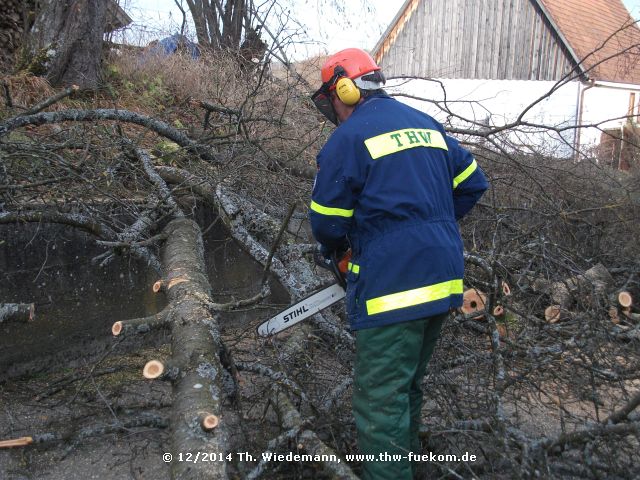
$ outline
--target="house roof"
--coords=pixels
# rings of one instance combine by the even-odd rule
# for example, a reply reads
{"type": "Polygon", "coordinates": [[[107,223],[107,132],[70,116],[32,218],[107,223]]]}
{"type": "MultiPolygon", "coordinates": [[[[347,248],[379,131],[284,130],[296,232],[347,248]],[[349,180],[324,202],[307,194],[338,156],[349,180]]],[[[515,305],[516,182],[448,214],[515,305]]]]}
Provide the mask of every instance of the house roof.
{"type": "MultiPolygon", "coordinates": [[[[542,10],[560,39],[579,65],[585,77],[589,79],[622,83],[640,84],[640,29],[634,22],[621,0],[530,0],[542,10]]],[[[392,45],[402,29],[416,9],[420,0],[406,0],[372,52],[375,59],[379,62],[392,45]]]]}
{"type": "Polygon", "coordinates": [[[110,0],[107,4],[107,17],[105,31],[110,32],[124,27],[132,23],[132,19],[130,17],[114,0],[110,0]]]}
{"type": "Polygon", "coordinates": [[[582,65],[587,72],[588,77],[596,80],[640,84],[640,31],[621,0],[537,0],[548,13],[578,58],[582,60],[582,65]]]}

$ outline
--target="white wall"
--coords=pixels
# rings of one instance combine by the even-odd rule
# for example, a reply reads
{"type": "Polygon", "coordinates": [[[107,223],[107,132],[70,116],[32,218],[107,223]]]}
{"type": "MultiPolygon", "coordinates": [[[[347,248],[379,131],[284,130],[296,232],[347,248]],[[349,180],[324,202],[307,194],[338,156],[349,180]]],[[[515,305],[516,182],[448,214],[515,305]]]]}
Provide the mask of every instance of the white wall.
{"type": "MultiPolygon", "coordinates": [[[[398,99],[428,113],[447,126],[476,130],[484,125],[498,127],[514,122],[527,109],[522,121],[534,124],[554,127],[573,126],[578,122],[580,97],[583,90],[581,124],[598,126],[580,128],[579,139],[582,152],[588,152],[600,143],[602,129],[620,128],[625,123],[629,105],[630,93],[635,92],[634,115],[640,115],[640,86],[596,81],[591,87],[574,80],[557,88],[555,81],[515,81],[503,80],[437,79],[432,81],[422,80],[401,81],[396,79],[387,84],[388,93],[401,93],[429,100],[428,101],[399,96],[398,99]]],[[[497,136],[497,140],[500,146],[509,150],[530,150],[563,157],[573,157],[576,131],[572,128],[559,132],[533,126],[521,126],[497,136]]]]}
{"type": "MultiPolygon", "coordinates": [[[[441,122],[459,128],[476,129],[481,128],[479,124],[490,126],[502,126],[516,121],[521,114],[531,105],[535,103],[521,119],[532,124],[555,126],[575,125],[580,82],[571,82],[557,88],[555,82],[547,81],[526,81],[449,79],[435,81],[413,80],[408,82],[390,81],[387,86],[390,93],[402,93],[429,99],[437,104],[404,97],[398,99],[428,113],[441,122]],[[458,117],[447,114],[445,108],[458,117]]],[[[532,149],[559,156],[571,156],[575,133],[573,129],[558,133],[533,126],[524,127],[520,126],[498,137],[501,146],[508,149],[532,149]]]]}
{"type": "MultiPolygon", "coordinates": [[[[601,134],[603,129],[619,128],[627,121],[626,117],[629,111],[630,94],[635,93],[635,99],[632,114],[639,115],[640,89],[639,85],[617,84],[606,82],[596,82],[593,87],[583,86],[584,94],[584,104],[581,124],[586,125],[597,124],[599,127],[590,127],[581,129],[580,138],[580,144],[585,148],[592,147],[600,143],[601,134]]],[[[637,117],[632,120],[637,121],[637,117]]]]}

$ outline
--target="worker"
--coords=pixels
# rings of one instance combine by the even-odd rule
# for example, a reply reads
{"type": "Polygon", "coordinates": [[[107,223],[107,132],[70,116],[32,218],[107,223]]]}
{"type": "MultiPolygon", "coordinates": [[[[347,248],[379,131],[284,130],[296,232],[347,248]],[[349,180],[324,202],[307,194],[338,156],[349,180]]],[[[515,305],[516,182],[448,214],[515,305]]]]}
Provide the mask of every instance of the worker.
{"type": "Polygon", "coordinates": [[[454,139],[448,136],[442,126],[430,116],[392,98],[383,91],[385,79],[381,69],[366,51],[350,47],[329,57],[321,68],[322,87],[311,97],[317,108],[337,127],[317,156],[317,171],[310,208],[310,220],[313,234],[326,258],[350,249],[352,254],[347,273],[346,309],[351,328],[356,333],[356,352],[354,370],[353,409],[360,453],[376,455],[376,461],[363,462],[362,479],[412,479],[416,465],[408,460],[409,452],[420,453],[419,430],[422,400],[421,383],[444,321],[451,309],[462,306],[464,264],[462,243],[457,223],[474,205],[488,187],[488,182],[473,156],[454,139]],[[404,455],[402,461],[388,461],[394,455],[404,455]]]}

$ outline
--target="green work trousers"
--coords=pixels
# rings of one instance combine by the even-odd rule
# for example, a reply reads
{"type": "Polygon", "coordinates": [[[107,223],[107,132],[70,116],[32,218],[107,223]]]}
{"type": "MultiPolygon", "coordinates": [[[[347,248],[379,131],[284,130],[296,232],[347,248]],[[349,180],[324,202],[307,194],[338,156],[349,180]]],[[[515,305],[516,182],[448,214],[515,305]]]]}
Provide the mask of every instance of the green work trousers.
{"type": "Polygon", "coordinates": [[[353,399],[353,409],[358,437],[358,446],[361,454],[374,456],[375,460],[363,461],[362,480],[411,480],[415,473],[415,464],[408,460],[409,451],[420,454],[419,431],[422,401],[422,382],[428,361],[431,357],[439,336],[443,321],[447,318],[448,313],[433,317],[374,328],[358,330],[356,334],[356,351],[353,399]]]}

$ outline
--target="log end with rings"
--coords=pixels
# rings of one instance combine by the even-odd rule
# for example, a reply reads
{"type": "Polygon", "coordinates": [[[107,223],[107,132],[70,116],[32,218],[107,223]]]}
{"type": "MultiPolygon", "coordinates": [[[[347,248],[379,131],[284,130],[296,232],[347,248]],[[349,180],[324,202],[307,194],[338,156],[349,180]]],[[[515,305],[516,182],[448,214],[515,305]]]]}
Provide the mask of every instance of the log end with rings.
{"type": "Polygon", "coordinates": [[[618,293],[618,297],[617,297],[619,305],[624,308],[629,308],[631,307],[633,303],[633,299],[631,294],[627,291],[622,291],[618,293]]]}
{"type": "Polygon", "coordinates": [[[116,321],[112,326],[112,332],[113,336],[117,336],[122,332],[123,328],[123,323],[120,321],[116,321]]]}
{"type": "Polygon", "coordinates": [[[143,369],[143,376],[148,379],[156,379],[160,377],[165,371],[165,365],[161,361],[157,360],[151,360],[147,362],[143,369]]]}
{"type": "MultiPolygon", "coordinates": [[[[484,310],[486,302],[486,295],[479,290],[474,288],[466,290],[463,294],[463,304],[460,310],[466,315],[471,315],[477,312],[480,312],[484,310]]],[[[480,319],[484,318],[483,314],[475,318],[480,319]]]]}
{"type": "Polygon", "coordinates": [[[203,413],[199,416],[201,428],[205,431],[210,431],[214,429],[219,425],[220,421],[219,417],[213,414],[209,413],[203,413]]]}

